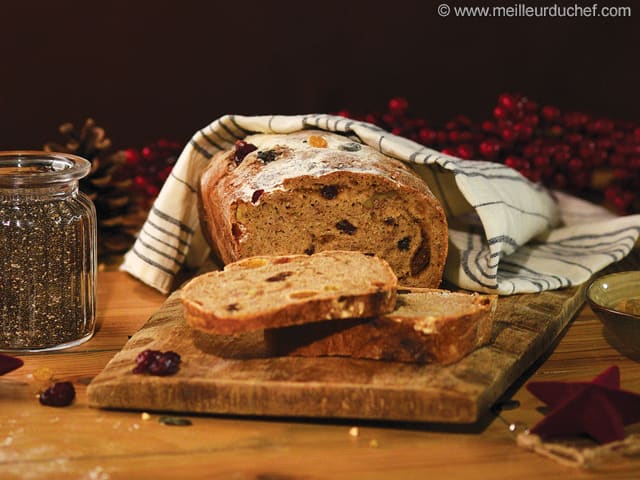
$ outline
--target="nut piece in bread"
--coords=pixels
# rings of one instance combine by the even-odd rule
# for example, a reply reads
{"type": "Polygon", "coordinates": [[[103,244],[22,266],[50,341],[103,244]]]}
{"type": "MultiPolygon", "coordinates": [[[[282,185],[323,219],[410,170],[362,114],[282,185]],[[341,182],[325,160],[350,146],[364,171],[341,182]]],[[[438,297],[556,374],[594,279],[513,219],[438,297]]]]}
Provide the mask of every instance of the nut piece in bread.
{"type": "Polygon", "coordinates": [[[268,351],[275,355],[303,356],[307,357],[334,356],[405,362],[448,364],[454,363],[490,340],[494,313],[497,303],[497,296],[454,292],[444,290],[415,288],[398,291],[397,303],[394,312],[371,319],[354,319],[338,323],[322,322],[306,325],[266,330],[264,335],[268,351]]]}
{"type": "Polygon", "coordinates": [[[200,216],[205,236],[223,264],[256,255],[308,254],[329,250],[353,250],[372,253],[386,260],[393,269],[402,285],[437,288],[441,281],[448,248],[448,229],[443,209],[424,181],[405,164],[344,136],[323,131],[306,130],[289,134],[263,134],[246,137],[243,144],[235,149],[217,154],[202,175],[200,185],[200,216]]]}
{"type": "Polygon", "coordinates": [[[227,265],[224,270],[206,273],[191,280],[181,289],[181,297],[186,321],[193,327],[213,334],[232,334],[323,320],[332,320],[356,317],[368,317],[393,311],[396,299],[397,279],[387,262],[379,258],[352,251],[327,251],[311,255],[255,256],[227,265]]]}

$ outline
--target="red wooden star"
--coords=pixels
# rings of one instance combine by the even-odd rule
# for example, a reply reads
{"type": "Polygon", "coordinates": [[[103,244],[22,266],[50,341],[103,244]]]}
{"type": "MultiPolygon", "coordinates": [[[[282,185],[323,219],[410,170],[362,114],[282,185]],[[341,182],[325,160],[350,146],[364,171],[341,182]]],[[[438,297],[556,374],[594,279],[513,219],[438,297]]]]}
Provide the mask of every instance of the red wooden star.
{"type": "Polygon", "coordinates": [[[0,354],[0,375],[7,373],[23,365],[23,361],[17,358],[6,355],[0,354]]]}
{"type": "Polygon", "coordinates": [[[551,412],[530,430],[543,437],[567,436],[586,433],[601,444],[625,438],[624,426],[640,421],[640,394],[620,389],[620,374],[617,366],[611,366],[589,382],[530,382],[526,387],[531,393],[551,407],[551,412]]]}

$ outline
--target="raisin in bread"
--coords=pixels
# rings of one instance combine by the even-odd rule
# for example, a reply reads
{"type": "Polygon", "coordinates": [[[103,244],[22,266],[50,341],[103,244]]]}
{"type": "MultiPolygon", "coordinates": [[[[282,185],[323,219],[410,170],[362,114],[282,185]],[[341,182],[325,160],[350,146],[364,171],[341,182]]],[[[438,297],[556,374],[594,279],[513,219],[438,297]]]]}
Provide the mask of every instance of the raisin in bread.
{"type": "Polygon", "coordinates": [[[389,263],[404,286],[437,287],[441,281],[448,245],[447,222],[442,208],[423,180],[403,163],[341,135],[308,130],[285,135],[263,134],[249,136],[233,150],[217,154],[202,175],[200,185],[200,216],[206,237],[223,264],[251,256],[269,254],[276,255],[310,253],[328,250],[356,250],[375,254],[389,263]]]}
{"type": "Polygon", "coordinates": [[[334,356],[406,362],[448,364],[456,362],[478,347],[488,342],[491,337],[493,313],[497,304],[497,296],[466,293],[432,289],[408,289],[398,291],[396,308],[393,312],[370,319],[352,319],[338,323],[322,322],[306,325],[266,330],[264,335],[268,350],[275,355],[284,355],[314,357],[319,356],[334,356]]]}
{"type": "Polygon", "coordinates": [[[229,334],[323,320],[365,317],[393,311],[396,299],[397,278],[385,260],[358,252],[348,251],[327,251],[312,255],[255,256],[229,264],[221,271],[215,271],[200,275],[189,281],[180,291],[186,321],[193,327],[210,333],[229,334]]]}

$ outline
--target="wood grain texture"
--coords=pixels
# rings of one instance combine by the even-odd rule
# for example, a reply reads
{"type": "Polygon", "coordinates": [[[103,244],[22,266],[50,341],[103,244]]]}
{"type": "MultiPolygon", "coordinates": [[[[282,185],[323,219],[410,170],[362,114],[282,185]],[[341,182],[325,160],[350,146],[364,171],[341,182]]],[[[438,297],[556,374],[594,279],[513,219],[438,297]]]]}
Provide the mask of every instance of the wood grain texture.
{"type": "Polygon", "coordinates": [[[549,348],[582,304],[582,289],[576,287],[557,291],[500,298],[498,303],[492,341],[455,364],[446,367],[438,365],[422,365],[341,358],[267,357],[261,332],[232,336],[215,336],[201,333],[189,327],[184,320],[178,291],[174,293],[92,382],[88,390],[89,404],[94,407],[218,414],[367,419],[404,421],[470,423],[478,421],[495,401],[529,366],[549,348]],[[177,375],[166,377],[136,375],[131,372],[137,354],[148,348],[164,351],[173,350],[181,355],[183,362],[177,375]]]}
{"type": "MultiPolygon", "coordinates": [[[[17,479],[167,479],[186,478],[251,480],[326,479],[441,479],[545,480],[565,477],[616,480],[640,478],[640,459],[612,457],[590,472],[575,471],[518,447],[504,422],[520,422],[531,426],[543,418],[542,403],[522,387],[528,380],[589,380],[614,363],[620,367],[622,388],[640,392],[640,356],[610,336],[588,306],[583,307],[551,350],[518,378],[506,396],[518,402],[520,407],[502,413],[503,421],[491,415],[480,427],[473,425],[367,421],[362,420],[274,418],[225,415],[187,415],[194,424],[189,427],[169,427],[158,422],[159,414],[151,413],[150,420],[143,420],[139,411],[98,409],[88,407],[87,385],[167,298],[120,272],[100,272],[98,282],[98,333],[89,342],[66,351],[21,355],[25,366],[0,377],[0,479],[17,479]],[[57,409],[40,406],[35,397],[40,386],[32,375],[43,367],[49,368],[57,379],[73,381],[78,395],[71,406],[57,409]],[[357,437],[349,434],[351,426],[360,429],[357,437]]],[[[638,268],[637,263],[622,262],[617,268],[638,268]]],[[[640,433],[640,424],[628,427],[628,432],[640,433]]]]}

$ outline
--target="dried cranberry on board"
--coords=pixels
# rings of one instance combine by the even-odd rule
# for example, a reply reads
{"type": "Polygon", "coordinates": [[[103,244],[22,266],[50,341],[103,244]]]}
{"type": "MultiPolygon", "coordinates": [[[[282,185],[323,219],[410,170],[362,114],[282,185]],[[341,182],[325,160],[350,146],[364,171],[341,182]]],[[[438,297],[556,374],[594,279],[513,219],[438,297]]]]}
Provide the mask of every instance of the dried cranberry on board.
{"type": "Polygon", "coordinates": [[[68,382],[57,382],[52,385],[42,392],[40,393],[39,398],[40,403],[45,406],[62,407],[70,405],[73,401],[75,397],[75,389],[72,383],[67,381],[68,382]]]}
{"type": "Polygon", "coordinates": [[[0,354],[0,375],[7,373],[20,367],[23,365],[23,361],[21,359],[2,354],[0,354]]]}
{"type": "Polygon", "coordinates": [[[140,374],[147,374],[159,376],[164,376],[176,373],[179,369],[181,360],[180,355],[172,351],[163,352],[156,350],[147,349],[140,353],[136,358],[136,366],[133,370],[133,373],[140,374]]]}

